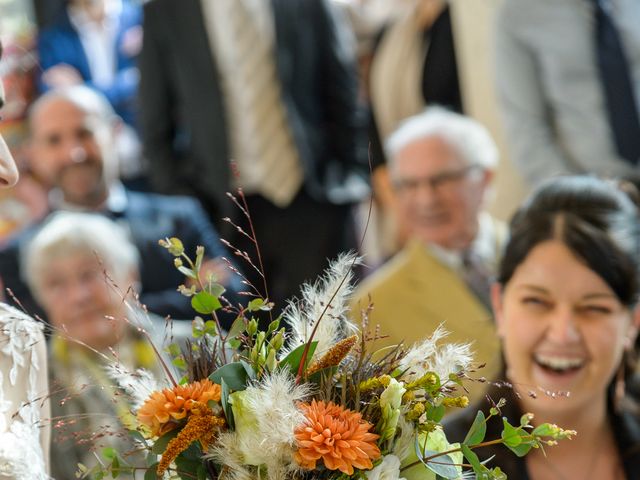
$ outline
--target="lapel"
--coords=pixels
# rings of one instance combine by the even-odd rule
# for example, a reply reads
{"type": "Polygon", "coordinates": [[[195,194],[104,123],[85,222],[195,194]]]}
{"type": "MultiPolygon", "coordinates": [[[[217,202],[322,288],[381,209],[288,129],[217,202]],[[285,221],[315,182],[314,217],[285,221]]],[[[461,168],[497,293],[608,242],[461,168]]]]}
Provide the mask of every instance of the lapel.
{"type": "Polygon", "coordinates": [[[219,76],[216,65],[215,54],[211,49],[207,30],[201,5],[201,0],[183,0],[179,2],[175,2],[174,20],[176,41],[178,46],[177,55],[184,55],[184,52],[189,52],[189,63],[197,70],[197,74],[200,78],[199,82],[208,82],[213,81],[217,82],[219,76]]]}
{"type": "Polygon", "coordinates": [[[287,90],[287,86],[290,85],[293,66],[293,49],[296,43],[292,38],[295,33],[293,26],[296,25],[295,10],[295,3],[290,0],[271,0],[275,36],[274,43],[276,68],[282,87],[283,94],[287,90]]]}
{"type": "Polygon", "coordinates": [[[91,75],[88,60],[78,33],[73,26],[66,8],[64,10],[64,25],[63,27],[72,42],[73,52],[65,52],[65,56],[72,58],[77,62],[75,66],[81,74],[84,80],[91,80],[91,75]]]}

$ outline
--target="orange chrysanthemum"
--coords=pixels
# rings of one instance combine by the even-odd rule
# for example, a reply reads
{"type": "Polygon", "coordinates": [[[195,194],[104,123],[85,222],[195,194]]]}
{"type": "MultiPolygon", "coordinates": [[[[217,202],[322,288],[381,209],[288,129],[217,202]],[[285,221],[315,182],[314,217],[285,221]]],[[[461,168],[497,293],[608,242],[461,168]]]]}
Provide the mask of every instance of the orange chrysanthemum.
{"type": "Polygon", "coordinates": [[[180,421],[186,417],[195,402],[200,402],[204,404],[211,400],[220,402],[221,394],[221,387],[207,379],[201,381],[197,381],[184,385],[178,385],[173,388],[153,392],[137,413],[138,422],[150,428],[152,436],[159,436],[181,425],[180,421]]]}
{"type": "Polygon", "coordinates": [[[331,470],[339,470],[348,475],[352,475],[355,468],[368,470],[373,468],[372,461],[380,457],[380,451],[375,442],[380,436],[369,431],[374,425],[362,419],[361,414],[348,410],[331,402],[317,401],[313,400],[311,404],[302,403],[301,408],[306,418],[306,422],[298,427],[294,433],[299,447],[295,454],[295,460],[305,469],[315,469],[317,460],[322,459],[325,467],[331,470]]]}

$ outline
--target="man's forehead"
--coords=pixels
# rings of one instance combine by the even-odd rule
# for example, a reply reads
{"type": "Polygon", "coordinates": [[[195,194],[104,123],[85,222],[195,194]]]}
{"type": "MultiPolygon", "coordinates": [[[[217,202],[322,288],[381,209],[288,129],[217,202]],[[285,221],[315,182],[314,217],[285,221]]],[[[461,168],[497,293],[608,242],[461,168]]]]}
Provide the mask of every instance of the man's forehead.
{"type": "Polygon", "coordinates": [[[457,150],[448,142],[444,139],[438,136],[429,136],[431,137],[420,138],[413,141],[398,151],[392,163],[393,167],[392,170],[412,170],[429,171],[433,170],[435,172],[459,168],[465,166],[467,163],[459,154],[457,150]]]}
{"type": "Polygon", "coordinates": [[[68,100],[61,98],[53,98],[40,106],[31,114],[31,128],[34,133],[56,131],[60,131],[70,127],[87,125],[95,122],[95,118],[68,100]]]}

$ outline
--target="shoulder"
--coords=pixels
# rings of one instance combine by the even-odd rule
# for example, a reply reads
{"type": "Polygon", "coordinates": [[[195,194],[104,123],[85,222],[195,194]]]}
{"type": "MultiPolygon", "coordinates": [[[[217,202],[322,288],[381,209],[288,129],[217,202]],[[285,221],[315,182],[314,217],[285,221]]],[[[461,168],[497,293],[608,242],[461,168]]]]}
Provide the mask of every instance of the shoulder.
{"type": "Polygon", "coordinates": [[[371,293],[382,290],[406,277],[415,258],[418,254],[416,245],[408,245],[386,262],[379,267],[364,280],[360,284],[356,289],[355,298],[365,298],[371,293]]]}
{"type": "Polygon", "coordinates": [[[131,191],[127,191],[128,203],[128,208],[134,211],[150,211],[163,212],[167,214],[184,215],[189,215],[195,210],[203,210],[200,204],[196,199],[186,196],[175,196],[144,192],[131,191]]]}

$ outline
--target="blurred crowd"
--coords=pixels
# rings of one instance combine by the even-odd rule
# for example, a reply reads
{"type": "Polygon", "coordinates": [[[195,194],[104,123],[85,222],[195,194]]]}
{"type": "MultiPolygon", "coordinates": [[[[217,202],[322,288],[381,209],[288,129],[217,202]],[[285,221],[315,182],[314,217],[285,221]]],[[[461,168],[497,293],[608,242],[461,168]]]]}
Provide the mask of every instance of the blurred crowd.
{"type": "MultiPolygon", "coordinates": [[[[381,343],[419,340],[444,321],[453,341],[471,341],[489,379],[505,371],[499,342],[505,331],[493,321],[498,291],[493,285],[510,235],[506,223],[530,190],[559,175],[594,175],[623,181],[628,193],[640,184],[640,4],[635,0],[149,0],[70,0],[35,3],[38,25],[35,35],[1,35],[3,50],[0,72],[6,91],[0,128],[21,174],[18,183],[0,193],[0,300],[16,303],[51,326],[50,376],[65,392],[82,377],[95,375],[100,351],[118,346],[132,367],[151,366],[136,330],[115,321],[106,327],[99,319],[124,317],[123,302],[104,284],[104,270],[122,290],[132,289],[139,306],[160,326],[162,318],[193,319],[190,299],[176,290],[183,277],[157,240],[178,236],[191,256],[204,245],[203,273],[212,273],[232,306],[248,300],[246,293],[263,295],[282,309],[304,281],[314,280],[341,251],[355,250],[365,257],[351,311],[357,314],[373,304],[368,320],[386,334],[381,343]],[[65,340],[71,334],[90,350],[78,353],[65,340]]],[[[65,416],[102,403],[106,412],[121,419],[124,407],[93,390],[65,403],[53,402],[54,415],[65,416]]],[[[54,452],[85,462],[77,443],[54,442],[54,452]]],[[[564,369],[551,351],[542,361],[547,369],[564,369]]],[[[55,478],[72,478],[73,471],[54,464],[55,478]]],[[[487,386],[478,384],[471,397],[480,399],[487,386]]],[[[234,316],[222,314],[222,324],[228,328],[234,316]]],[[[512,272],[503,274],[502,287],[510,285],[512,272]]],[[[606,281],[607,274],[585,263],[606,281]]]]}

